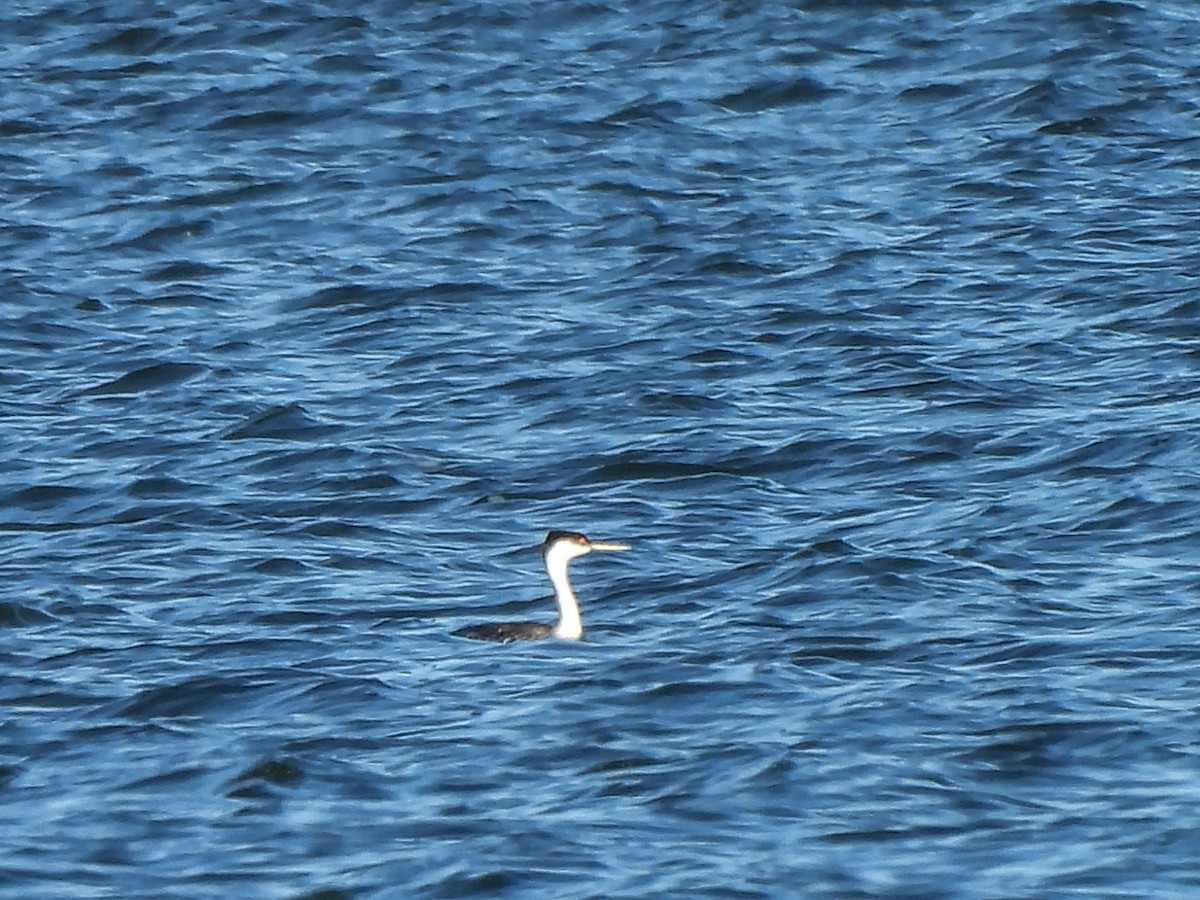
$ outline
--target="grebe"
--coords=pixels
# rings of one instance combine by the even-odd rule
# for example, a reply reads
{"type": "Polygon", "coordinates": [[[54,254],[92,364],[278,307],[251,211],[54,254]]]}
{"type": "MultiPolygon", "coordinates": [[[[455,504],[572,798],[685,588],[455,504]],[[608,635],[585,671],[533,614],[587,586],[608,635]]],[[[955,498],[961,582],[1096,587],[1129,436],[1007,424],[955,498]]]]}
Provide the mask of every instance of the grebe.
{"type": "Polygon", "coordinates": [[[549,531],[541,547],[544,564],[555,591],[555,595],[559,608],[559,619],[554,626],[533,622],[494,623],[470,626],[454,631],[453,635],[478,640],[506,643],[521,640],[537,640],[554,637],[566,640],[580,640],[583,630],[578,603],[568,579],[568,564],[573,559],[593,551],[622,551],[630,549],[628,545],[618,543],[591,541],[582,534],[563,531],[549,531]]]}

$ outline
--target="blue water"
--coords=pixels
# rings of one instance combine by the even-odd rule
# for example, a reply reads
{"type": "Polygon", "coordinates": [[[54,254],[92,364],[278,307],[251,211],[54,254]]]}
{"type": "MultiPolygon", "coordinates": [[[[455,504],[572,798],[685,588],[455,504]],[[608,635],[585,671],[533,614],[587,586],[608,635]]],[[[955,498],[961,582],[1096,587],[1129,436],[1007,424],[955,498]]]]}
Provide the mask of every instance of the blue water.
{"type": "Polygon", "coordinates": [[[924,898],[1181,897],[1200,891],[1200,565],[1200,98],[1200,17],[1187,2],[820,3],[137,3],[4,5],[0,126],[0,661],[0,896],[19,898],[145,897],[924,898]],[[576,562],[587,640],[494,646],[449,635],[480,620],[554,619],[535,545],[551,527],[631,542],[634,552],[576,562]]]}

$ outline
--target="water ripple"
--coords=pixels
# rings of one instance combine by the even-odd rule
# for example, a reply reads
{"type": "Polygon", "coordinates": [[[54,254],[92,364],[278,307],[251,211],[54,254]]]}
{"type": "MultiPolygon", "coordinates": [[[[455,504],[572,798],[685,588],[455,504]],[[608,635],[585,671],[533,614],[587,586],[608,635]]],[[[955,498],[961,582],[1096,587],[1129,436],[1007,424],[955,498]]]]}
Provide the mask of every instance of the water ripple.
{"type": "Polygon", "coordinates": [[[1195,883],[1193,735],[1197,530],[1196,250],[1195,15],[1180,5],[1012,1],[986,6],[675,4],[468,5],[268,8],[233,18],[194,0],[152,13],[112,2],[0,11],[5,32],[0,303],[0,435],[3,439],[0,653],[8,668],[0,773],[4,878],[23,896],[557,896],[838,897],[1185,895],[1195,883]],[[589,639],[579,644],[469,645],[449,632],[484,617],[553,619],[536,545],[550,527],[630,540],[634,553],[574,564],[589,639]]]}

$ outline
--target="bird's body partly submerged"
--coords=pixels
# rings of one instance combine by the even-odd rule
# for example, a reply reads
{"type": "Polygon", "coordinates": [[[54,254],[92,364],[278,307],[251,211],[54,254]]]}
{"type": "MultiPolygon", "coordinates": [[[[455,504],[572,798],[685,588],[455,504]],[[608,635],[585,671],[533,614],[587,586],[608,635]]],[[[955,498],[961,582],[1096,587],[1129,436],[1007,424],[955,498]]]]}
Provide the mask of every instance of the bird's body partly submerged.
{"type": "Polygon", "coordinates": [[[504,643],[525,640],[542,640],[553,636],[554,627],[543,623],[531,622],[504,622],[469,626],[452,632],[453,635],[477,640],[504,643]]]}
{"type": "Polygon", "coordinates": [[[580,640],[583,630],[578,603],[568,579],[567,566],[572,559],[593,551],[618,551],[630,549],[627,545],[607,542],[591,541],[582,534],[562,531],[550,531],[542,545],[543,561],[554,588],[559,610],[559,619],[553,626],[534,622],[493,623],[470,626],[454,631],[453,635],[478,640],[505,643],[523,640],[538,640],[554,637],[566,640],[580,640]]]}

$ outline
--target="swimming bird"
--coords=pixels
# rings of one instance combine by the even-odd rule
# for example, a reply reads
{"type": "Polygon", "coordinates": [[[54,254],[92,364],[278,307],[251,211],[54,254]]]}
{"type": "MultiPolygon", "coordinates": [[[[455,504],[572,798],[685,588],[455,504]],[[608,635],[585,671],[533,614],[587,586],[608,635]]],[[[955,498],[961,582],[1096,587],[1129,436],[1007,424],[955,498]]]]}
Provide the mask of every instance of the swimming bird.
{"type": "Polygon", "coordinates": [[[465,627],[452,632],[453,635],[478,640],[506,643],[521,640],[537,640],[554,637],[566,640],[580,640],[583,630],[578,602],[568,579],[568,564],[572,559],[594,551],[622,551],[630,549],[628,545],[610,542],[592,541],[582,534],[564,531],[550,531],[541,546],[545,568],[553,585],[559,609],[559,619],[554,626],[533,622],[513,622],[484,624],[465,627]]]}

